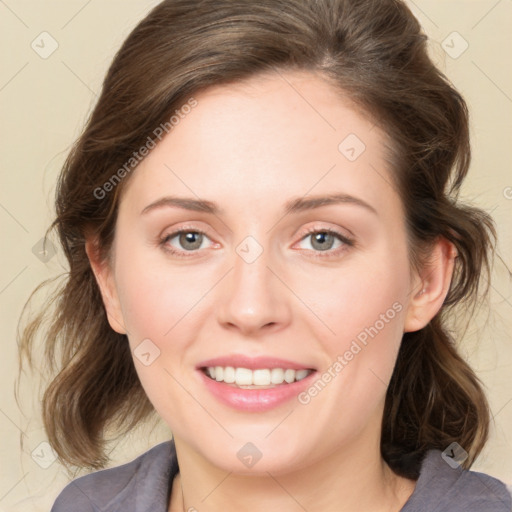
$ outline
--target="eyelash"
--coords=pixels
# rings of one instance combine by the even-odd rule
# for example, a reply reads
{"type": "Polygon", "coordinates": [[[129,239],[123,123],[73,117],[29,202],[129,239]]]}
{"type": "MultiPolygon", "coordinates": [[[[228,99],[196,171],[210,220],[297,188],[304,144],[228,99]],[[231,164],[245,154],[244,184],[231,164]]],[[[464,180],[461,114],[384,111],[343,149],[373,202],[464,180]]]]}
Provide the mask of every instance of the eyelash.
{"type": "Polygon", "coordinates": [[[355,243],[354,239],[346,236],[334,229],[330,228],[321,228],[319,229],[314,227],[308,229],[305,234],[301,237],[300,241],[304,240],[307,237],[312,234],[325,233],[333,236],[342,242],[342,246],[336,249],[332,249],[325,251],[313,251],[313,257],[325,258],[338,256],[342,252],[346,251],[348,247],[353,247],[355,243]]]}
{"type": "MultiPolygon", "coordinates": [[[[352,247],[355,245],[355,241],[351,238],[346,236],[331,228],[311,228],[301,237],[300,242],[312,234],[325,233],[337,237],[344,245],[336,249],[324,251],[311,251],[314,252],[313,257],[318,257],[323,258],[336,256],[347,249],[347,247],[352,247]]],[[[194,233],[203,235],[208,237],[208,234],[203,230],[195,228],[186,228],[186,227],[165,235],[165,236],[160,239],[159,244],[164,251],[178,257],[185,258],[194,256],[198,249],[191,251],[180,251],[168,246],[167,243],[175,237],[184,233],[194,233]]]]}

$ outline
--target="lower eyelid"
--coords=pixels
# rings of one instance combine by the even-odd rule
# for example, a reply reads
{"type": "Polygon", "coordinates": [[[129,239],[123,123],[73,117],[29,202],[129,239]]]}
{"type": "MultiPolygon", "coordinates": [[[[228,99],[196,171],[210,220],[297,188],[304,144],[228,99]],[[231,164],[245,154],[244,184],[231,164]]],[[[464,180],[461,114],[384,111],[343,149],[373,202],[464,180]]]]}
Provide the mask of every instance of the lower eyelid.
{"type": "MultiPolygon", "coordinates": [[[[211,239],[205,232],[198,229],[180,229],[180,230],[164,235],[161,239],[162,244],[167,244],[171,240],[185,233],[196,233],[201,235],[210,241],[212,245],[216,244],[211,239]]],[[[176,249],[178,251],[189,252],[191,253],[199,251],[201,249],[196,249],[193,251],[188,251],[176,249]]]]}
{"type": "MultiPolygon", "coordinates": [[[[327,233],[332,235],[341,242],[340,246],[334,249],[329,249],[324,251],[320,251],[312,249],[304,249],[307,251],[315,253],[315,256],[325,257],[334,256],[348,248],[346,247],[355,245],[352,239],[332,229],[315,229],[304,234],[297,243],[301,242],[310,236],[319,233],[327,233]]],[[[182,249],[175,248],[174,246],[168,246],[168,242],[172,239],[184,233],[197,233],[202,235],[211,241],[211,247],[218,246],[219,244],[213,241],[205,231],[198,229],[191,229],[183,228],[173,232],[169,233],[160,238],[160,245],[162,245],[166,251],[175,254],[191,256],[200,252],[205,249],[196,249],[189,251],[182,249]]]]}
{"type": "Polygon", "coordinates": [[[325,233],[329,234],[333,236],[341,242],[345,244],[350,245],[354,243],[353,239],[349,236],[341,233],[332,229],[316,229],[306,233],[301,237],[299,241],[301,241],[312,235],[320,233],[325,233]]]}
{"type": "MultiPolygon", "coordinates": [[[[346,251],[355,244],[349,239],[343,236],[333,232],[329,232],[341,243],[338,247],[327,249],[323,251],[319,250],[311,249],[300,249],[306,251],[313,254],[314,257],[335,257],[346,251]]],[[[298,242],[301,242],[312,234],[307,234],[298,242]]]]}

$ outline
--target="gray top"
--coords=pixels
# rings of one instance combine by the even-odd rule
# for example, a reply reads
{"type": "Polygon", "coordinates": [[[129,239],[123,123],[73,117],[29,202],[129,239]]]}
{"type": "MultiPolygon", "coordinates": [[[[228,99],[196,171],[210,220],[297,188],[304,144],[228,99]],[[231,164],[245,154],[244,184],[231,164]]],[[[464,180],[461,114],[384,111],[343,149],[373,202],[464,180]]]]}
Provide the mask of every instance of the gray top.
{"type": "MultiPolygon", "coordinates": [[[[50,512],[167,512],[173,477],[179,472],[173,440],[157,445],[131,462],[117,467],[99,471],[80,477],[69,483],[58,497],[50,512]]],[[[439,450],[429,450],[422,463],[420,475],[413,493],[400,512],[512,512],[512,498],[504,483],[486,474],[464,470],[459,467],[453,468],[444,461],[439,450]]]]}

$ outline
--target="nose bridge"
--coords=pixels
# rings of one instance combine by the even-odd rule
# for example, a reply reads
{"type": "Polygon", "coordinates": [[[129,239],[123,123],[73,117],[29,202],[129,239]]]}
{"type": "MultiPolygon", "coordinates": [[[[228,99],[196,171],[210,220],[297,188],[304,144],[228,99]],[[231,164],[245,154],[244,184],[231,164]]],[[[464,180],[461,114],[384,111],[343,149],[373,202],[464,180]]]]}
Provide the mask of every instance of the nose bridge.
{"type": "Polygon", "coordinates": [[[289,322],[289,307],[284,287],[268,267],[272,267],[271,252],[252,236],[248,236],[236,247],[233,259],[233,269],[228,280],[228,289],[221,301],[219,321],[227,326],[236,326],[243,332],[247,334],[272,325],[276,327],[289,322]]]}

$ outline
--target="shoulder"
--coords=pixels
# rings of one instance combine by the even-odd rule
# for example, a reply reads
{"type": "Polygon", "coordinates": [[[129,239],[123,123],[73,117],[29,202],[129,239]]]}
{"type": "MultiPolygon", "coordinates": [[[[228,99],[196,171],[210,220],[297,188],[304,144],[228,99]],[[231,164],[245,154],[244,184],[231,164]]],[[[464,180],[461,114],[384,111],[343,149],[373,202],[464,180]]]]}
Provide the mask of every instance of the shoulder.
{"type": "Polygon", "coordinates": [[[464,470],[456,464],[450,465],[440,450],[429,450],[422,463],[420,475],[413,493],[401,512],[416,512],[422,510],[436,510],[436,512],[483,512],[512,512],[512,495],[503,482],[486,474],[474,471],[464,470]]]}
{"type": "Polygon", "coordinates": [[[50,512],[84,512],[104,510],[123,510],[127,512],[133,510],[152,510],[157,511],[167,509],[167,500],[173,475],[177,473],[178,469],[173,441],[168,441],[154,447],[129,463],[116,467],[95,472],[78,478],[70,482],[59,495],[50,512]]]}

